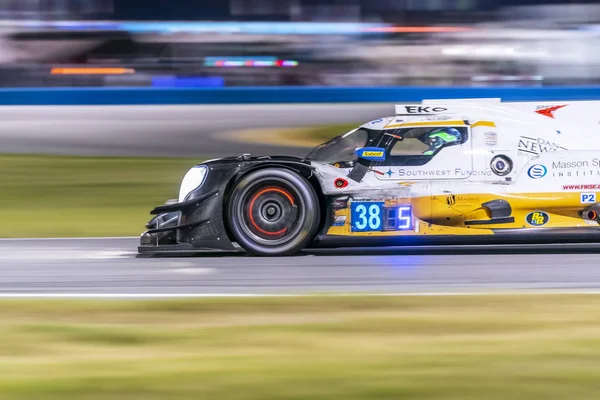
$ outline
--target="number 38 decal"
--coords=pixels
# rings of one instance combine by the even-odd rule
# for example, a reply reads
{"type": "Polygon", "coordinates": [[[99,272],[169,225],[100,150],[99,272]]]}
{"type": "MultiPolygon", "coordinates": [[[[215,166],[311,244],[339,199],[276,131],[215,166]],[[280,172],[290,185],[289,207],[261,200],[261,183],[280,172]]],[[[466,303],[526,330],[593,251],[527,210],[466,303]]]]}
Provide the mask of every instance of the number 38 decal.
{"type": "Polygon", "coordinates": [[[357,232],[378,231],[384,230],[404,230],[412,228],[412,215],[410,206],[404,206],[385,208],[383,202],[351,202],[351,227],[352,231],[357,232]]]}
{"type": "Polygon", "coordinates": [[[384,203],[353,203],[352,212],[352,225],[355,231],[369,231],[380,230],[382,226],[381,211],[384,203]]]}

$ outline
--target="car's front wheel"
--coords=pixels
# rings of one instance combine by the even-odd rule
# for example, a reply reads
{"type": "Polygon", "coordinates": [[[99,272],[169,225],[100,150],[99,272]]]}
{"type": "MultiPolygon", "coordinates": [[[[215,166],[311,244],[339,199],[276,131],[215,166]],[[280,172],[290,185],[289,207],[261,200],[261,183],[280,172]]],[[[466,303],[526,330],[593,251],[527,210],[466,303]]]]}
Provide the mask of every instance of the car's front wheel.
{"type": "Polygon", "coordinates": [[[305,178],[294,172],[284,169],[276,169],[269,168],[256,171],[245,176],[239,181],[233,189],[227,205],[227,217],[230,229],[237,242],[245,249],[254,255],[276,256],[291,255],[303,249],[313,238],[319,225],[320,217],[319,201],[313,188],[305,178]]]}

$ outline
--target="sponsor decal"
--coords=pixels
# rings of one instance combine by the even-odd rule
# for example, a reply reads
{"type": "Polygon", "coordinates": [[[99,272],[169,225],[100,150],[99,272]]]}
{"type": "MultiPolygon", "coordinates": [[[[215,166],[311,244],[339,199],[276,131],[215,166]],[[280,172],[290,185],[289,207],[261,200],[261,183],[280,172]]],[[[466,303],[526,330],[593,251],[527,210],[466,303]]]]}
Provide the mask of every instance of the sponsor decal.
{"type": "Polygon", "coordinates": [[[530,178],[535,179],[539,179],[544,177],[547,173],[547,169],[544,165],[540,164],[535,164],[529,168],[527,173],[530,178]]]}
{"type": "Polygon", "coordinates": [[[498,136],[497,132],[486,132],[484,135],[485,140],[485,144],[489,146],[493,146],[497,145],[498,137],[498,136]]]}
{"type": "Polygon", "coordinates": [[[546,140],[542,138],[535,138],[523,136],[520,136],[517,148],[519,155],[523,155],[527,156],[531,155],[536,156],[546,152],[556,151],[563,150],[567,150],[567,149],[555,143],[546,140]]]}
{"type": "Polygon", "coordinates": [[[596,190],[600,189],[600,184],[579,184],[577,185],[563,185],[563,190],[573,190],[577,191],[582,190],[596,190]]]}
{"type": "Polygon", "coordinates": [[[600,158],[594,158],[591,160],[582,160],[560,161],[553,161],[550,165],[553,171],[552,174],[553,177],[561,178],[565,177],[569,178],[576,177],[583,177],[600,176],[600,158]]]}
{"type": "Polygon", "coordinates": [[[370,124],[375,124],[379,123],[383,121],[383,118],[379,118],[381,119],[377,119],[370,122],[370,124]]]}
{"type": "Polygon", "coordinates": [[[382,157],[384,154],[384,152],[382,151],[364,151],[362,154],[363,157],[382,157]]]}
{"type": "Polygon", "coordinates": [[[581,203],[584,204],[592,204],[596,203],[596,193],[581,193],[580,195],[581,203]]]}
{"type": "Polygon", "coordinates": [[[400,168],[397,174],[402,177],[459,177],[482,176],[488,176],[488,177],[493,175],[491,170],[471,170],[459,168],[442,170],[410,170],[400,168]]]}
{"type": "MultiPolygon", "coordinates": [[[[564,169],[577,168],[588,167],[590,162],[586,161],[554,161],[556,162],[552,162],[552,168],[555,169],[564,169]]],[[[599,165],[595,165],[593,166],[597,166],[599,165]]]]}
{"type": "Polygon", "coordinates": [[[494,157],[491,161],[490,166],[492,170],[496,175],[501,176],[505,176],[509,174],[512,170],[513,166],[512,160],[508,157],[504,155],[499,155],[494,157]]]}
{"type": "Polygon", "coordinates": [[[385,202],[391,199],[387,196],[366,197],[354,197],[350,196],[349,198],[350,202],[385,202]]]}
{"type": "Polygon", "coordinates": [[[346,222],[346,216],[336,216],[335,220],[333,224],[333,226],[344,226],[346,222]]]}
{"type": "Polygon", "coordinates": [[[568,105],[559,105],[555,106],[541,105],[536,108],[535,112],[541,115],[551,118],[555,118],[553,113],[560,109],[565,107],[568,105]]]}
{"type": "Polygon", "coordinates": [[[342,178],[337,178],[336,180],[335,178],[334,184],[336,188],[344,188],[348,186],[348,181],[342,178]]]}
{"type": "Polygon", "coordinates": [[[450,116],[434,115],[432,116],[428,116],[423,119],[426,121],[442,121],[454,119],[450,116]]]}
{"type": "Polygon", "coordinates": [[[471,202],[475,202],[480,201],[480,197],[476,196],[462,195],[448,195],[446,198],[446,203],[450,206],[452,206],[458,203],[471,202]]]}
{"type": "Polygon", "coordinates": [[[355,151],[355,154],[359,157],[367,160],[380,161],[385,161],[385,149],[376,147],[366,147],[364,148],[360,148],[355,151]]]}
{"type": "Polygon", "coordinates": [[[434,113],[447,111],[447,108],[442,107],[420,106],[405,106],[405,111],[409,114],[434,113]]]}
{"type": "Polygon", "coordinates": [[[529,213],[526,217],[526,221],[529,225],[534,226],[542,226],[548,223],[549,219],[550,219],[548,214],[542,211],[536,211],[529,213]]]}

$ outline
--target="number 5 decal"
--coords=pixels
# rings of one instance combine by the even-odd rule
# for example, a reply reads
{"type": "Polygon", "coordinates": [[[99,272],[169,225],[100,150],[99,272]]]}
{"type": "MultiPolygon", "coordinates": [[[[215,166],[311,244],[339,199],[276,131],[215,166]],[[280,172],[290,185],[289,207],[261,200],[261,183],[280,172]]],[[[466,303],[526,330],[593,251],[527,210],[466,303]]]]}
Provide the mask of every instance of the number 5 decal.
{"type": "Polygon", "coordinates": [[[407,230],[412,228],[412,213],[411,206],[402,206],[397,208],[398,218],[398,224],[396,228],[398,230],[407,230]]]}

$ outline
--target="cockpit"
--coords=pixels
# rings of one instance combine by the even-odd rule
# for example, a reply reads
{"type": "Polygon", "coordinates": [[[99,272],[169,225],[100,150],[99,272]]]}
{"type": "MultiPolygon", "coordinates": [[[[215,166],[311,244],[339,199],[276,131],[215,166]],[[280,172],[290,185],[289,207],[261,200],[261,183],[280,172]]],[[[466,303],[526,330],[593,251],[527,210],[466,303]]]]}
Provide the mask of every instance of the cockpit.
{"type": "Polygon", "coordinates": [[[404,124],[403,126],[391,129],[375,130],[362,127],[346,133],[318,146],[309,153],[308,158],[315,161],[326,163],[342,168],[350,168],[354,166],[358,158],[355,150],[365,147],[376,147],[385,150],[385,160],[378,161],[378,165],[403,166],[410,166],[424,165],[444,148],[464,144],[468,139],[468,126],[421,126],[411,126],[404,124]]]}

